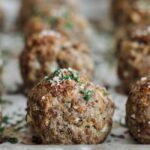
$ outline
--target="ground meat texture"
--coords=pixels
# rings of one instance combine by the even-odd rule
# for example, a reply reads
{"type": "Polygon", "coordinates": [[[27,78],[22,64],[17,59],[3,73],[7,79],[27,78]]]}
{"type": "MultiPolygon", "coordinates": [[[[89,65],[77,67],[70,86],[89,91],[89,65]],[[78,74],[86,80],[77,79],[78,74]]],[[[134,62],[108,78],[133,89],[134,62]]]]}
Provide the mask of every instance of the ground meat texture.
{"type": "Polygon", "coordinates": [[[45,1],[38,0],[34,0],[28,1],[30,0],[24,0],[22,6],[20,14],[20,20],[19,18],[20,25],[24,35],[26,37],[36,32],[40,32],[41,30],[48,29],[52,29],[60,32],[63,34],[72,38],[83,40],[87,39],[87,35],[89,32],[89,24],[87,20],[82,16],[77,13],[70,5],[65,5],[64,1],[54,1],[53,3],[53,0],[48,1],[44,0],[45,1]]]}
{"type": "Polygon", "coordinates": [[[129,24],[135,25],[139,25],[139,24],[143,26],[143,25],[148,24],[150,23],[150,0],[112,0],[112,14],[114,22],[119,25],[124,25],[122,26],[129,24]]]}
{"type": "Polygon", "coordinates": [[[47,144],[98,144],[104,141],[109,133],[111,129],[112,125],[112,117],[114,110],[114,104],[108,96],[107,91],[103,88],[95,85],[90,82],[73,69],[69,68],[70,69],[59,69],[54,72],[51,76],[45,78],[40,82],[30,91],[28,99],[27,110],[27,122],[34,136],[36,136],[42,139],[42,143],[47,144]]]}
{"type": "Polygon", "coordinates": [[[19,22],[21,28],[23,27],[25,23],[29,20],[30,17],[37,14],[37,12],[41,12],[46,13],[48,10],[50,6],[51,2],[51,0],[22,0],[22,3],[20,11],[19,22]]]}
{"type": "Polygon", "coordinates": [[[85,37],[88,32],[88,24],[86,20],[82,17],[71,10],[63,6],[62,7],[54,6],[56,7],[49,8],[49,11],[45,13],[38,13],[29,18],[27,22],[25,23],[24,27],[23,32],[26,37],[34,33],[40,32],[41,31],[45,29],[51,29],[55,30],[68,37],[70,37],[76,39],[84,40],[87,37],[85,37]],[[58,11],[59,8],[59,13],[58,11]]]}
{"type": "Polygon", "coordinates": [[[94,70],[94,65],[92,59],[91,59],[89,50],[87,46],[83,43],[75,43],[71,41],[70,41],[60,34],[51,30],[45,30],[38,34],[35,34],[28,38],[26,45],[20,57],[20,64],[21,72],[24,82],[25,87],[30,89],[32,87],[42,78],[46,75],[50,75],[55,69],[60,68],[66,68],[71,67],[79,71],[90,79],[92,79],[94,70]]]}
{"type": "Polygon", "coordinates": [[[150,74],[150,28],[148,27],[147,27],[143,29],[136,29],[129,33],[128,36],[121,40],[118,45],[118,68],[118,74],[122,82],[123,87],[124,87],[127,92],[129,91],[130,87],[134,82],[142,77],[150,74]]]}
{"type": "Polygon", "coordinates": [[[142,77],[132,88],[129,95],[126,107],[126,121],[130,132],[133,137],[140,143],[146,144],[150,144],[150,76],[146,77],[142,77]]]}

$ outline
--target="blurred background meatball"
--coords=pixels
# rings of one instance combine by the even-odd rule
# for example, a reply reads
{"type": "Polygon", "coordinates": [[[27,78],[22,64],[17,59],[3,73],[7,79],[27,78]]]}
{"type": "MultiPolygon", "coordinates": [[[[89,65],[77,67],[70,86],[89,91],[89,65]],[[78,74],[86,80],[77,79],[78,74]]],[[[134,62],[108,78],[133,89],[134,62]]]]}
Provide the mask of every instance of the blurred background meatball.
{"type": "Polygon", "coordinates": [[[126,108],[126,120],[129,130],[131,134],[139,143],[150,144],[150,76],[146,77],[144,77],[139,81],[135,84],[130,92],[127,103],[126,108]]]}
{"type": "Polygon", "coordinates": [[[29,87],[30,88],[42,78],[46,75],[50,75],[54,70],[58,68],[62,68],[71,67],[79,71],[90,79],[92,79],[93,75],[94,69],[93,61],[92,61],[88,47],[83,43],[75,43],[70,40],[67,39],[62,35],[54,31],[50,30],[45,30],[38,34],[34,34],[30,37],[28,39],[26,43],[26,45],[20,57],[20,66],[23,79],[25,87],[29,87]]]}
{"type": "MultiPolygon", "coordinates": [[[[39,32],[45,29],[52,29],[60,32],[66,36],[70,37],[71,38],[84,39],[86,36],[87,31],[88,33],[88,24],[87,20],[80,15],[78,14],[67,6],[61,5],[63,6],[58,5],[54,5],[50,3],[52,5],[44,5],[43,1],[41,2],[43,3],[39,5],[37,3],[34,5],[33,6],[30,4],[32,7],[32,9],[28,11],[26,10],[22,10],[22,12],[26,12],[30,14],[22,14],[21,16],[24,21],[21,20],[22,24],[23,30],[24,35],[27,36],[31,35],[33,33],[39,32]],[[23,19],[23,18],[27,18],[28,19],[23,19]],[[42,5],[44,6],[42,7],[41,5],[42,5]]],[[[25,7],[24,4],[23,7],[25,7]]],[[[29,9],[29,7],[26,8],[29,9]]]]}
{"type": "Polygon", "coordinates": [[[126,25],[142,25],[149,24],[150,22],[150,0],[112,0],[112,13],[113,19],[116,24],[125,26],[126,25]]]}
{"type": "Polygon", "coordinates": [[[128,33],[128,36],[124,37],[125,38],[120,41],[119,40],[118,47],[118,74],[122,83],[122,84],[126,91],[129,91],[130,87],[134,82],[142,77],[150,74],[150,27],[145,27],[147,28],[141,28],[135,29],[128,33]]]}
{"type": "Polygon", "coordinates": [[[42,139],[42,143],[49,144],[98,144],[104,141],[111,129],[112,123],[112,117],[114,110],[114,105],[111,100],[108,96],[107,92],[104,88],[96,86],[87,80],[76,71],[70,68],[68,69],[59,69],[54,72],[51,76],[46,77],[40,82],[31,90],[28,98],[27,117],[27,121],[34,135],[38,136],[42,139]]]}
{"type": "Polygon", "coordinates": [[[30,17],[36,15],[36,12],[44,13],[48,11],[51,4],[51,0],[22,0],[21,8],[20,11],[19,22],[22,27],[27,21],[28,21],[30,17]]]}

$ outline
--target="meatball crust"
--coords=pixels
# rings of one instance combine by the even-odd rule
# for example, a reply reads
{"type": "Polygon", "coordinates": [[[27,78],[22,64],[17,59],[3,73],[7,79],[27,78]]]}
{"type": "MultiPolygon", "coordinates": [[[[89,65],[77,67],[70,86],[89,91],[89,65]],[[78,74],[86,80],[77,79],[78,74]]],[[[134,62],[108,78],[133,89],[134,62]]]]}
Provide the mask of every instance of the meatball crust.
{"type": "Polygon", "coordinates": [[[148,144],[150,144],[150,76],[146,77],[142,77],[132,88],[130,92],[126,106],[126,121],[131,134],[139,143],[148,144]]]}
{"type": "Polygon", "coordinates": [[[79,71],[90,79],[92,79],[94,70],[94,67],[92,59],[90,58],[90,54],[89,50],[85,44],[83,43],[75,43],[71,41],[70,41],[62,35],[56,32],[49,30],[45,30],[38,34],[35,34],[28,38],[25,48],[21,54],[20,57],[20,64],[21,72],[24,82],[25,87],[30,89],[32,87],[42,78],[46,75],[50,75],[55,69],[60,68],[66,68],[71,67],[79,71]]]}
{"type": "MultiPolygon", "coordinates": [[[[24,2],[22,3],[26,3],[22,5],[22,6],[20,18],[22,18],[20,20],[22,28],[23,34],[27,37],[32,34],[35,33],[39,32],[45,29],[52,29],[57,31],[60,32],[66,36],[77,39],[81,38],[79,39],[83,40],[86,39],[86,35],[88,34],[89,24],[87,20],[83,17],[78,14],[72,8],[67,5],[64,5],[64,0],[62,5],[55,4],[59,2],[56,1],[56,2],[36,0],[37,1],[33,0],[25,2],[24,2]]],[[[60,3],[62,2],[60,1],[59,1],[60,3]]]]}
{"type": "Polygon", "coordinates": [[[98,144],[104,141],[111,129],[112,125],[112,117],[114,110],[114,105],[108,96],[107,92],[104,88],[100,87],[94,85],[82,76],[76,71],[70,68],[68,69],[59,69],[54,72],[50,77],[46,77],[40,82],[30,91],[28,99],[27,110],[27,122],[33,134],[34,135],[42,139],[42,143],[47,144],[98,144]]]}
{"type": "Polygon", "coordinates": [[[86,38],[85,36],[88,31],[88,22],[84,18],[77,14],[73,11],[63,6],[54,6],[56,7],[49,8],[49,11],[45,13],[39,12],[28,19],[29,20],[25,23],[23,31],[24,35],[27,37],[34,33],[37,33],[45,29],[52,29],[59,32],[64,35],[71,38],[84,40],[86,38]],[[59,8],[59,13],[58,11],[59,8]]]}
{"type": "Polygon", "coordinates": [[[150,22],[150,0],[112,0],[112,16],[115,23],[119,25],[129,25],[127,24],[135,25],[139,25],[139,24],[143,26],[143,25],[147,24],[147,26],[150,22]]]}
{"type": "Polygon", "coordinates": [[[43,13],[47,12],[51,4],[51,0],[22,0],[22,4],[21,6],[19,19],[20,27],[21,27],[28,21],[30,17],[36,14],[38,13],[36,12],[43,12],[43,13]]]}
{"type": "Polygon", "coordinates": [[[150,73],[150,28],[148,27],[144,28],[140,28],[136,29],[131,32],[118,43],[118,74],[126,91],[129,91],[130,87],[132,84],[143,76],[149,75],[150,73]]]}

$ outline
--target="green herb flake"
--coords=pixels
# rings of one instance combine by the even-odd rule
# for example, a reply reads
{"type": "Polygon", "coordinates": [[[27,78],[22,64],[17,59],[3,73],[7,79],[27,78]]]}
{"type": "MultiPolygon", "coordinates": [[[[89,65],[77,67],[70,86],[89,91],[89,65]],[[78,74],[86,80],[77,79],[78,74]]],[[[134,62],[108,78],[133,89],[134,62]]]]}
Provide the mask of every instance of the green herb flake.
{"type": "Polygon", "coordinates": [[[69,80],[69,79],[73,80],[77,82],[81,82],[80,81],[79,73],[74,73],[70,71],[68,72],[71,73],[62,77],[62,80],[69,80]]]}
{"type": "Polygon", "coordinates": [[[55,70],[53,74],[53,76],[57,76],[61,73],[61,69],[59,68],[55,70]]]}
{"type": "Polygon", "coordinates": [[[73,23],[69,22],[66,22],[68,23],[64,23],[66,24],[64,25],[66,29],[72,29],[73,27],[73,23]]]}
{"type": "Polygon", "coordinates": [[[92,96],[94,95],[94,91],[90,90],[86,91],[87,90],[82,90],[81,93],[84,94],[83,98],[85,101],[89,101],[92,96]]]}
{"type": "Polygon", "coordinates": [[[52,26],[56,26],[58,23],[58,18],[56,17],[52,17],[49,19],[47,19],[47,22],[50,22],[50,23],[52,26]],[[48,20],[49,20],[49,21],[48,21],[48,20]]]}

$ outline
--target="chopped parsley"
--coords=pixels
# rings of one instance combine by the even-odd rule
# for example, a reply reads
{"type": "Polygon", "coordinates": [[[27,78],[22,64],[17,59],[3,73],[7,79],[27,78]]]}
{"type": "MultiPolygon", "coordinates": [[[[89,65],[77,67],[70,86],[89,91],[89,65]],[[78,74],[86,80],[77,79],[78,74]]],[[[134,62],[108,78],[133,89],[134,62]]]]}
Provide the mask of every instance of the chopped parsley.
{"type": "Polygon", "coordinates": [[[61,69],[59,68],[55,70],[53,74],[53,76],[57,76],[61,73],[61,69]]]}
{"type": "Polygon", "coordinates": [[[65,80],[69,80],[70,79],[76,81],[76,82],[80,82],[80,74],[77,72],[75,72],[69,71],[69,74],[63,76],[62,79],[65,80]]]}
{"type": "Polygon", "coordinates": [[[79,83],[80,81],[80,73],[70,68],[68,69],[58,69],[52,74],[53,75],[49,77],[45,77],[45,80],[47,80],[51,82],[52,84],[54,80],[55,82],[57,78],[57,82],[59,82],[59,83],[65,80],[73,80],[79,83]]]}
{"type": "Polygon", "coordinates": [[[65,27],[67,29],[72,29],[73,27],[73,23],[69,22],[66,22],[65,27]]]}
{"type": "Polygon", "coordinates": [[[53,26],[56,26],[57,25],[59,20],[58,19],[57,17],[51,17],[48,22],[51,22],[49,23],[53,26]]]}
{"type": "Polygon", "coordinates": [[[94,91],[90,90],[86,91],[87,90],[82,90],[81,93],[84,94],[83,98],[85,101],[89,101],[92,96],[94,95],[94,91]]]}

